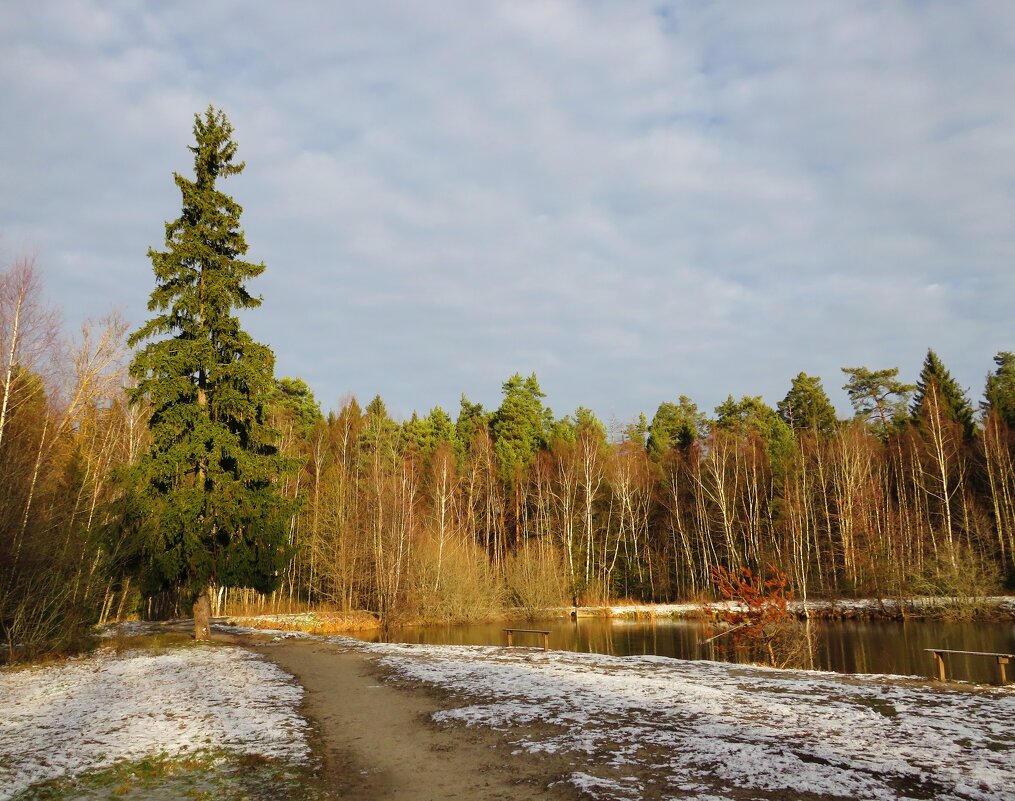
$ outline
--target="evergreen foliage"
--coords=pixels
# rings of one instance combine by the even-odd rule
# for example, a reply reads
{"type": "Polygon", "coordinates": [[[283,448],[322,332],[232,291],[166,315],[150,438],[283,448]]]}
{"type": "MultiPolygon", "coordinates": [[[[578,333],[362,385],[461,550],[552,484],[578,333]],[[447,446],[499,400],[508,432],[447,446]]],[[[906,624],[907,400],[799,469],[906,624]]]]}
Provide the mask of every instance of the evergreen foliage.
{"type": "Polygon", "coordinates": [[[481,403],[471,403],[463,392],[460,401],[460,411],[455,423],[456,435],[460,456],[471,451],[474,439],[479,432],[488,430],[490,415],[486,413],[481,403]]]}
{"type": "Polygon", "coordinates": [[[376,395],[365,408],[364,413],[365,419],[359,437],[359,448],[362,456],[366,461],[375,457],[393,459],[397,443],[399,427],[391,417],[380,395],[376,395]]]}
{"type": "Polygon", "coordinates": [[[593,411],[584,406],[580,406],[576,409],[574,417],[576,433],[580,434],[584,432],[593,437],[605,445],[607,441],[607,434],[605,425],[598,418],[593,411]]]}
{"type": "Polygon", "coordinates": [[[294,503],[279,496],[274,479],[293,467],[276,452],[274,431],[267,425],[267,405],[281,393],[297,399],[303,392],[296,384],[275,385],[273,353],[242,330],[234,310],[257,308],[262,301],[248,293],[245,282],[263,273],[264,265],[242,260],[248,248],[239,221],[242,207],[216,187],[217,179],[239,174],[245,165],[234,161],[236,149],[231,126],[224,113],[209,107],[203,116],[195,114],[194,179],[173,175],[183,197],[181,217],[166,224],[165,251],[148,251],[157,282],[147,307],[156,314],[128,339],[132,347],[147,341],[135,354],[129,370],[137,385],[129,392],[132,403],[149,403],[151,447],[132,475],[136,491],[129,500],[129,517],[137,528],[136,556],[146,592],[177,588],[195,598],[211,584],[251,587],[263,592],[272,591],[287,560],[286,534],[294,503]]]}
{"type": "Polygon", "coordinates": [[[837,423],[836,413],[822,385],[820,378],[801,372],[792,381],[791,387],[784,399],[777,404],[778,413],[785,423],[796,430],[805,429],[827,434],[834,430],[837,423]]]}
{"type": "Polygon", "coordinates": [[[495,452],[502,476],[509,480],[521,469],[530,463],[537,450],[545,446],[547,438],[553,424],[552,412],[543,406],[542,401],[545,395],[540,388],[535,373],[526,378],[517,373],[502,384],[503,398],[501,405],[492,417],[491,426],[495,441],[495,452]]]}
{"type": "Polygon", "coordinates": [[[648,429],[647,449],[652,458],[659,459],[668,451],[674,448],[685,450],[696,440],[700,438],[707,425],[707,419],[687,396],[680,395],[677,405],[667,401],[660,404],[648,429]]]}
{"type": "Polygon", "coordinates": [[[1015,354],[1004,351],[997,354],[993,359],[996,365],[995,371],[987,376],[984,398],[981,408],[985,417],[993,411],[1010,429],[1015,430],[1015,354]]]}
{"type": "Polygon", "coordinates": [[[715,408],[716,424],[719,429],[733,432],[745,437],[752,435],[759,436],[765,443],[768,456],[773,469],[781,470],[792,455],[795,441],[792,430],[771,407],[764,403],[760,396],[743,396],[740,401],[735,401],[732,396],[728,396],[727,400],[715,408]]]}
{"type": "Polygon", "coordinates": [[[892,368],[872,371],[864,367],[842,368],[849,379],[842,389],[846,390],[855,413],[855,418],[863,420],[884,437],[891,427],[905,416],[908,399],[916,387],[898,380],[899,368],[892,368]]]}
{"type": "Polygon", "coordinates": [[[445,411],[439,407],[434,407],[427,416],[421,418],[415,413],[402,426],[401,437],[404,450],[427,458],[431,456],[441,444],[446,444],[456,449],[458,445],[456,428],[445,411]]]}
{"type": "Polygon", "coordinates": [[[623,431],[624,440],[631,442],[642,447],[647,447],[649,428],[649,423],[644,413],[640,413],[637,419],[625,425],[623,431]]]}
{"type": "Polygon", "coordinates": [[[948,371],[933,350],[928,350],[917,383],[911,409],[912,416],[917,424],[926,414],[925,404],[929,393],[934,390],[938,395],[942,410],[946,418],[960,425],[966,438],[972,438],[975,428],[973,409],[965,393],[948,371]]]}
{"type": "Polygon", "coordinates": [[[302,379],[287,377],[276,381],[272,405],[277,413],[293,425],[296,431],[303,435],[310,431],[323,418],[320,407],[308,385],[302,379]]]}

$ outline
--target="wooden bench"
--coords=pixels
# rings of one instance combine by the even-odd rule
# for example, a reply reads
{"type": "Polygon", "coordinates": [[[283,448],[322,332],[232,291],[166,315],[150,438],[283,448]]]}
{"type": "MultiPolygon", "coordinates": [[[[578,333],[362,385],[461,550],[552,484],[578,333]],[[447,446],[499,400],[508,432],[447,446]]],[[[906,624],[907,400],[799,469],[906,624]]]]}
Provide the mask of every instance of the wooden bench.
{"type": "Polygon", "coordinates": [[[959,650],[926,648],[924,650],[933,654],[935,659],[938,670],[938,674],[941,681],[947,681],[947,676],[943,654],[954,654],[989,657],[995,658],[998,664],[1000,683],[1003,686],[1006,682],[1006,666],[1010,660],[1015,659],[1015,654],[988,652],[979,652],[959,650]]]}
{"type": "Polygon", "coordinates": [[[542,635],[543,645],[543,650],[548,650],[548,640],[550,631],[546,630],[537,630],[513,628],[507,628],[503,629],[506,635],[506,642],[508,647],[513,646],[513,635],[517,633],[520,634],[538,634],[542,635]]]}

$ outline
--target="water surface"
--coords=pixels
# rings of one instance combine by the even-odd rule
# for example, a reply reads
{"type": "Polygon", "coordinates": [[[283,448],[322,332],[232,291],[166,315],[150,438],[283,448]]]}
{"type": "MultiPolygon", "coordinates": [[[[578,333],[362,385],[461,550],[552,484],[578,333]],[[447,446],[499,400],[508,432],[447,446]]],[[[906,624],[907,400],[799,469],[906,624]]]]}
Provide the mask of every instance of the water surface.
{"type": "MultiPolygon", "coordinates": [[[[813,669],[852,673],[884,673],[930,677],[935,675],[934,660],[925,648],[1015,653],[1015,622],[953,623],[934,621],[884,622],[820,621],[809,624],[813,645],[813,669]]],[[[446,626],[405,627],[386,633],[364,632],[365,639],[413,643],[469,645],[504,645],[504,627],[550,630],[550,649],[619,655],[649,654],[684,659],[728,659],[725,649],[700,644],[710,635],[701,621],[664,618],[653,621],[612,618],[582,618],[577,621],[559,619],[505,623],[446,626]]],[[[985,683],[998,682],[997,662],[990,657],[946,656],[950,678],[985,683]]],[[[541,645],[539,635],[516,635],[515,645],[541,645]]],[[[1015,663],[1008,665],[1008,680],[1015,680],[1015,663]]]]}

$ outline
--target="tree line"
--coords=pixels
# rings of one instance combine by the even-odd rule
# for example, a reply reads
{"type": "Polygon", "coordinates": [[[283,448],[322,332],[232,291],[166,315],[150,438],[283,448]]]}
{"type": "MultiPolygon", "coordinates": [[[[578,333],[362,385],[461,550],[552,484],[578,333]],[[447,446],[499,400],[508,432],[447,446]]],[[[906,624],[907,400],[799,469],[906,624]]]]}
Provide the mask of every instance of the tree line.
{"type": "Polygon", "coordinates": [[[663,602],[711,595],[713,568],[783,571],[797,597],[942,595],[993,591],[1015,577],[1015,355],[998,353],[977,411],[936,354],[929,350],[915,385],[901,382],[898,369],[843,368],[844,386],[855,416],[840,421],[819,378],[799,373],[774,409],[758,397],[728,398],[708,414],[682,395],[612,432],[586,407],[560,418],[551,413],[535,375],[507,378],[498,408],[486,409],[463,396],[455,417],[440,408],[397,422],[377,396],[363,408],[354,398],[324,415],[304,381],[275,378],[272,351],[244,333],[233,310],[260,305],[245,285],[265,268],[247,261],[239,207],[215,182],[241,170],[228,119],[213,108],[195,118],[194,177],[174,176],[182,196],[182,216],[166,224],[165,248],[148,252],[157,282],[148,305],[154,316],[133,333],[116,316],[88,325],[69,338],[46,303],[31,259],[21,259],[0,273],[0,620],[8,654],[78,637],[94,620],[194,608],[195,620],[240,604],[290,608],[317,603],[376,612],[386,621],[482,619],[510,608],[531,612],[567,603],[596,603],[618,598],[663,602]]]}
{"type": "Polygon", "coordinates": [[[819,379],[800,373],[775,409],[757,397],[729,398],[707,416],[686,396],[660,405],[650,422],[643,416],[612,437],[589,409],[556,419],[546,406],[535,375],[507,379],[499,408],[487,411],[463,397],[456,420],[441,409],[397,423],[377,396],[364,409],[353,399],[325,417],[291,416],[290,452],[304,461],[290,491],[305,496],[291,538],[295,554],[285,573],[282,592],[289,600],[328,600],[344,608],[368,608],[395,617],[469,616],[468,599],[485,598],[473,607],[479,616],[498,604],[529,609],[577,601],[596,603],[619,597],[658,602],[693,598],[713,593],[712,567],[783,570],[798,597],[949,595],[994,592],[1015,574],[1015,489],[1011,427],[1015,421],[1015,355],[1000,353],[988,381],[979,422],[960,387],[931,350],[914,386],[901,383],[897,371],[847,367],[845,387],[857,415],[840,422],[819,379]]]}

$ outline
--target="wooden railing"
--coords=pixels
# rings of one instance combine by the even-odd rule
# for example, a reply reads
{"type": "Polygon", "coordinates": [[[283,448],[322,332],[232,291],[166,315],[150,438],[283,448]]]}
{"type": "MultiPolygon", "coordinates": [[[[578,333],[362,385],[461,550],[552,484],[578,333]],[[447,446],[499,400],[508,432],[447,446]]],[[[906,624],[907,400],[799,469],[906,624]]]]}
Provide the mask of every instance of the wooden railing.
{"type": "Polygon", "coordinates": [[[933,653],[937,666],[939,679],[944,682],[948,680],[943,654],[953,654],[988,657],[996,658],[999,672],[999,680],[1001,685],[1006,684],[1006,665],[1015,658],[1015,654],[988,652],[980,652],[957,650],[928,648],[923,650],[933,653]]]}
{"type": "Polygon", "coordinates": [[[508,647],[513,646],[513,635],[517,633],[520,634],[538,634],[542,635],[543,649],[548,651],[548,640],[550,631],[546,630],[537,630],[513,628],[506,628],[502,630],[506,633],[506,642],[508,647]]]}

